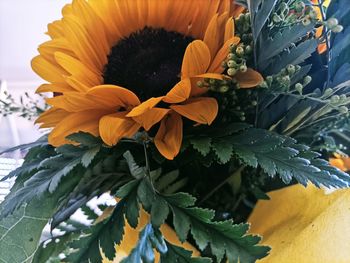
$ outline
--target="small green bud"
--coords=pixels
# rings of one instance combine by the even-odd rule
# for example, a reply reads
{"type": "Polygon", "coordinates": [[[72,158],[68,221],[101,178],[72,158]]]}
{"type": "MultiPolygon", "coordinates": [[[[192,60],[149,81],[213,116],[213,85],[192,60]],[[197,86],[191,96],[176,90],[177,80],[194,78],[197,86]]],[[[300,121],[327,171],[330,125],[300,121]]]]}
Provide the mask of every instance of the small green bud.
{"type": "Polygon", "coordinates": [[[251,46],[249,45],[247,45],[245,49],[245,53],[247,54],[251,54],[253,50],[251,46]]]}
{"type": "Polygon", "coordinates": [[[303,85],[306,86],[307,85],[312,81],[312,77],[308,75],[304,77],[306,78],[303,79],[303,85]]]}
{"type": "Polygon", "coordinates": [[[287,66],[287,70],[289,74],[294,75],[295,73],[295,66],[291,64],[287,66]]]}
{"type": "Polygon", "coordinates": [[[245,65],[241,65],[239,69],[240,71],[244,73],[245,72],[247,71],[247,66],[245,65]]]}
{"type": "Polygon", "coordinates": [[[332,32],[337,33],[339,33],[343,31],[343,26],[342,25],[339,25],[335,26],[332,30],[332,32]]]}
{"type": "Polygon", "coordinates": [[[232,77],[233,76],[237,73],[237,70],[234,68],[230,68],[227,70],[227,74],[232,77]]]}
{"type": "Polygon", "coordinates": [[[304,88],[302,84],[300,83],[296,83],[295,86],[296,91],[297,91],[301,96],[303,92],[303,88],[304,88]]]}
{"type": "Polygon", "coordinates": [[[234,59],[235,58],[235,54],[231,53],[230,52],[227,56],[227,59],[230,60],[234,59]]]}
{"type": "Polygon", "coordinates": [[[343,95],[340,95],[340,102],[342,103],[346,101],[347,100],[347,96],[345,94],[341,94],[343,95]]]}
{"type": "Polygon", "coordinates": [[[287,11],[288,12],[289,11],[289,7],[288,4],[287,4],[284,2],[283,1],[280,5],[281,12],[283,12],[287,11]]]}
{"type": "Polygon", "coordinates": [[[300,65],[297,65],[295,66],[296,72],[300,71],[301,67],[300,65]]]}
{"type": "Polygon", "coordinates": [[[335,18],[329,18],[326,22],[327,27],[331,29],[332,29],[338,25],[339,23],[339,21],[335,18]]]}
{"type": "Polygon", "coordinates": [[[311,24],[311,21],[309,17],[307,16],[302,19],[302,23],[305,27],[306,26],[311,24]]]}
{"type": "Polygon", "coordinates": [[[242,46],[240,46],[236,48],[236,54],[239,56],[243,56],[244,54],[244,50],[242,46]]]}
{"type": "Polygon", "coordinates": [[[333,90],[332,88],[327,88],[324,92],[324,96],[328,96],[332,94],[333,90]]]}
{"type": "Polygon", "coordinates": [[[227,62],[227,66],[230,68],[233,68],[237,66],[237,64],[234,60],[230,60],[227,62]]]}
{"type": "Polygon", "coordinates": [[[219,92],[224,93],[228,92],[230,88],[229,86],[225,85],[223,87],[222,85],[219,89],[219,92]]]}
{"type": "Polygon", "coordinates": [[[272,19],[274,23],[278,23],[282,22],[282,18],[276,13],[274,13],[272,19]]]}
{"type": "Polygon", "coordinates": [[[257,104],[257,100],[256,102],[255,100],[251,102],[252,106],[257,106],[258,102],[257,104]]]}
{"type": "Polygon", "coordinates": [[[263,81],[259,86],[259,87],[264,88],[268,88],[269,86],[266,81],[263,81]]]}
{"type": "Polygon", "coordinates": [[[210,85],[215,85],[216,84],[216,80],[214,79],[210,79],[209,82],[210,85]]]}
{"type": "Polygon", "coordinates": [[[336,95],[333,95],[331,98],[330,102],[333,104],[335,104],[339,103],[340,99],[340,96],[336,95]]]}
{"type": "Polygon", "coordinates": [[[241,116],[240,119],[241,121],[245,121],[246,120],[245,116],[241,116]]]}
{"type": "Polygon", "coordinates": [[[271,76],[267,76],[266,79],[267,84],[270,85],[271,85],[273,81],[273,77],[271,76]]]}
{"type": "Polygon", "coordinates": [[[349,110],[346,106],[342,106],[339,108],[339,112],[343,114],[346,114],[350,111],[349,110]]]}

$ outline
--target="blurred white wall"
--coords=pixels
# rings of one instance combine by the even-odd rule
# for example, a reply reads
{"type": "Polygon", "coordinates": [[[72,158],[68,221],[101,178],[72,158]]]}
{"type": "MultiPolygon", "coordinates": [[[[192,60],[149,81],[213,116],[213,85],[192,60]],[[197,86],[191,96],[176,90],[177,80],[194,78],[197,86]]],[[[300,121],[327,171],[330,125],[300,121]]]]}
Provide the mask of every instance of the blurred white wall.
{"type": "MultiPolygon", "coordinates": [[[[0,80],[7,81],[8,90],[14,97],[18,97],[26,91],[32,95],[35,90],[43,81],[33,73],[30,66],[30,62],[33,57],[37,55],[37,48],[39,44],[49,39],[44,33],[46,32],[48,23],[61,17],[61,10],[64,5],[71,1],[65,0],[0,0],[0,80]]],[[[40,134],[31,122],[25,121],[24,119],[14,118],[19,137],[19,143],[25,143],[35,140],[40,134]]],[[[2,119],[0,122],[0,148],[12,146],[16,143],[11,133],[10,124],[10,119],[2,119]]]]}

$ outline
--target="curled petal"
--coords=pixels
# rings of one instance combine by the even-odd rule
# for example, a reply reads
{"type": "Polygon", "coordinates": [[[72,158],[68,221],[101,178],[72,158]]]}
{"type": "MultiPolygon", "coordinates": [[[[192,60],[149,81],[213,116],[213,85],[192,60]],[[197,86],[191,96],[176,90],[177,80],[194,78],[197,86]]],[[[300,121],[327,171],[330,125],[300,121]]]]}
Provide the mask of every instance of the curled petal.
{"type": "Polygon", "coordinates": [[[117,112],[119,113],[110,114],[102,117],[99,123],[99,132],[102,139],[107,145],[112,146],[118,143],[121,138],[125,137],[126,138],[131,137],[140,129],[140,125],[132,119],[126,117],[127,112],[117,112]]]}
{"type": "Polygon", "coordinates": [[[134,107],[140,104],[138,97],[131,91],[122,87],[114,85],[101,85],[95,87],[91,89],[87,92],[87,97],[93,100],[109,107],[114,107],[118,106],[126,108],[134,107]]]}
{"type": "Polygon", "coordinates": [[[166,158],[170,160],[174,159],[175,156],[179,153],[181,146],[183,135],[183,124],[181,116],[175,112],[171,112],[167,117],[162,120],[160,127],[155,137],[154,141],[157,148],[162,155],[166,158]]]}
{"type": "Polygon", "coordinates": [[[151,98],[137,106],[130,111],[127,115],[129,117],[135,117],[143,114],[147,111],[151,109],[157,105],[164,97],[158,97],[154,98],[151,98]]]}
{"type": "Polygon", "coordinates": [[[215,119],[218,113],[218,106],[217,102],[214,98],[202,97],[198,97],[200,98],[195,98],[188,101],[183,105],[172,105],[169,107],[181,115],[198,123],[202,124],[206,124],[210,125],[215,119]]]}
{"type": "Polygon", "coordinates": [[[98,137],[98,125],[100,118],[108,113],[105,111],[98,110],[94,109],[96,110],[91,110],[74,113],[70,114],[59,122],[50,134],[48,139],[50,144],[56,147],[60,146],[71,142],[66,139],[67,136],[80,131],[87,132],[92,134],[98,137]]]}
{"type": "Polygon", "coordinates": [[[182,102],[186,100],[190,97],[191,89],[191,83],[190,79],[183,79],[174,86],[167,94],[164,98],[163,101],[167,103],[178,103],[182,102]]]}
{"type": "Polygon", "coordinates": [[[235,75],[235,78],[239,84],[240,87],[243,88],[250,88],[255,87],[262,83],[264,79],[263,78],[260,73],[257,72],[252,69],[248,68],[248,69],[245,73],[239,72],[235,75]]]}
{"type": "Polygon", "coordinates": [[[68,116],[70,113],[62,109],[56,108],[50,108],[50,109],[41,114],[38,119],[36,119],[35,123],[41,123],[43,124],[39,127],[42,128],[48,128],[53,127],[58,124],[61,120],[68,116]]]}
{"type": "Polygon", "coordinates": [[[157,108],[152,108],[143,114],[132,118],[138,123],[147,131],[154,125],[164,118],[165,115],[170,111],[169,109],[157,108]]]}

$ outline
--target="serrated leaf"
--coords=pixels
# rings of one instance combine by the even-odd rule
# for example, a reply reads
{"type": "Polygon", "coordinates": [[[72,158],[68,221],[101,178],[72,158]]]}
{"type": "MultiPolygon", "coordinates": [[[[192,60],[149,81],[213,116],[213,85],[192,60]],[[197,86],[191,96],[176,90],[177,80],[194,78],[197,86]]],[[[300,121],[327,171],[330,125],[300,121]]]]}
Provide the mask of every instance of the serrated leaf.
{"type": "Polygon", "coordinates": [[[146,171],[145,167],[142,167],[137,164],[135,160],[130,151],[126,151],[123,155],[123,156],[126,160],[130,170],[131,175],[137,179],[139,179],[145,176],[146,175],[146,171]]]}
{"type": "Polygon", "coordinates": [[[304,185],[309,181],[318,186],[323,185],[327,187],[343,188],[348,186],[350,182],[350,176],[333,168],[325,161],[319,158],[317,153],[313,152],[306,146],[298,144],[291,138],[261,129],[252,128],[239,135],[234,135],[226,141],[232,143],[234,151],[239,159],[245,163],[256,168],[257,164],[270,176],[274,177],[277,173],[285,183],[289,183],[294,178],[299,182],[304,185]]]}
{"type": "Polygon", "coordinates": [[[213,261],[212,260],[208,258],[198,257],[192,257],[192,252],[188,251],[181,247],[172,244],[168,242],[166,242],[166,244],[168,248],[168,252],[162,255],[161,254],[160,263],[174,262],[181,263],[210,263],[213,261]]]}
{"type": "Polygon", "coordinates": [[[201,138],[194,138],[190,140],[190,141],[193,146],[193,148],[199,152],[204,156],[205,156],[210,153],[211,147],[211,138],[207,137],[203,137],[201,138]]]}
{"type": "Polygon", "coordinates": [[[152,225],[157,228],[158,228],[164,223],[167,218],[170,211],[168,205],[164,199],[156,198],[156,199],[153,204],[151,210],[151,217],[152,225]]]}
{"type": "Polygon", "coordinates": [[[82,157],[81,162],[86,169],[91,163],[99,152],[100,150],[100,146],[96,146],[96,147],[90,149],[85,152],[82,157]]]}
{"type": "Polygon", "coordinates": [[[212,147],[218,158],[220,162],[220,163],[224,164],[230,161],[231,158],[233,154],[233,148],[231,144],[229,144],[223,140],[218,140],[220,141],[214,141],[212,147]]]}

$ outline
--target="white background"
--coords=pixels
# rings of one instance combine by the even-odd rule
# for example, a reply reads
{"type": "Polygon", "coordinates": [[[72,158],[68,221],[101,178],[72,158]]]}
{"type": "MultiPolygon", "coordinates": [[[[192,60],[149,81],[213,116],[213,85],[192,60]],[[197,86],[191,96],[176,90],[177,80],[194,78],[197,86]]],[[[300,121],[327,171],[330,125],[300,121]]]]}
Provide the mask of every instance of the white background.
{"type": "MultiPolygon", "coordinates": [[[[37,49],[38,45],[48,40],[48,36],[44,34],[47,30],[47,24],[61,17],[61,10],[64,5],[71,1],[65,0],[0,0],[0,80],[6,80],[9,92],[17,97],[26,91],[33,95],[35,90],[43,81],[32,72],[30,65],[31,59],[38,54],[37,49]]],[[[16,118],[12,120],[15,124],[19,138],[14,138],[10,125],[10,120],[7,118],[0,120],[0,148],[12,146],[18,143],[25,143],[35,140],[40,134],[31,122],[16,118]]]]}

